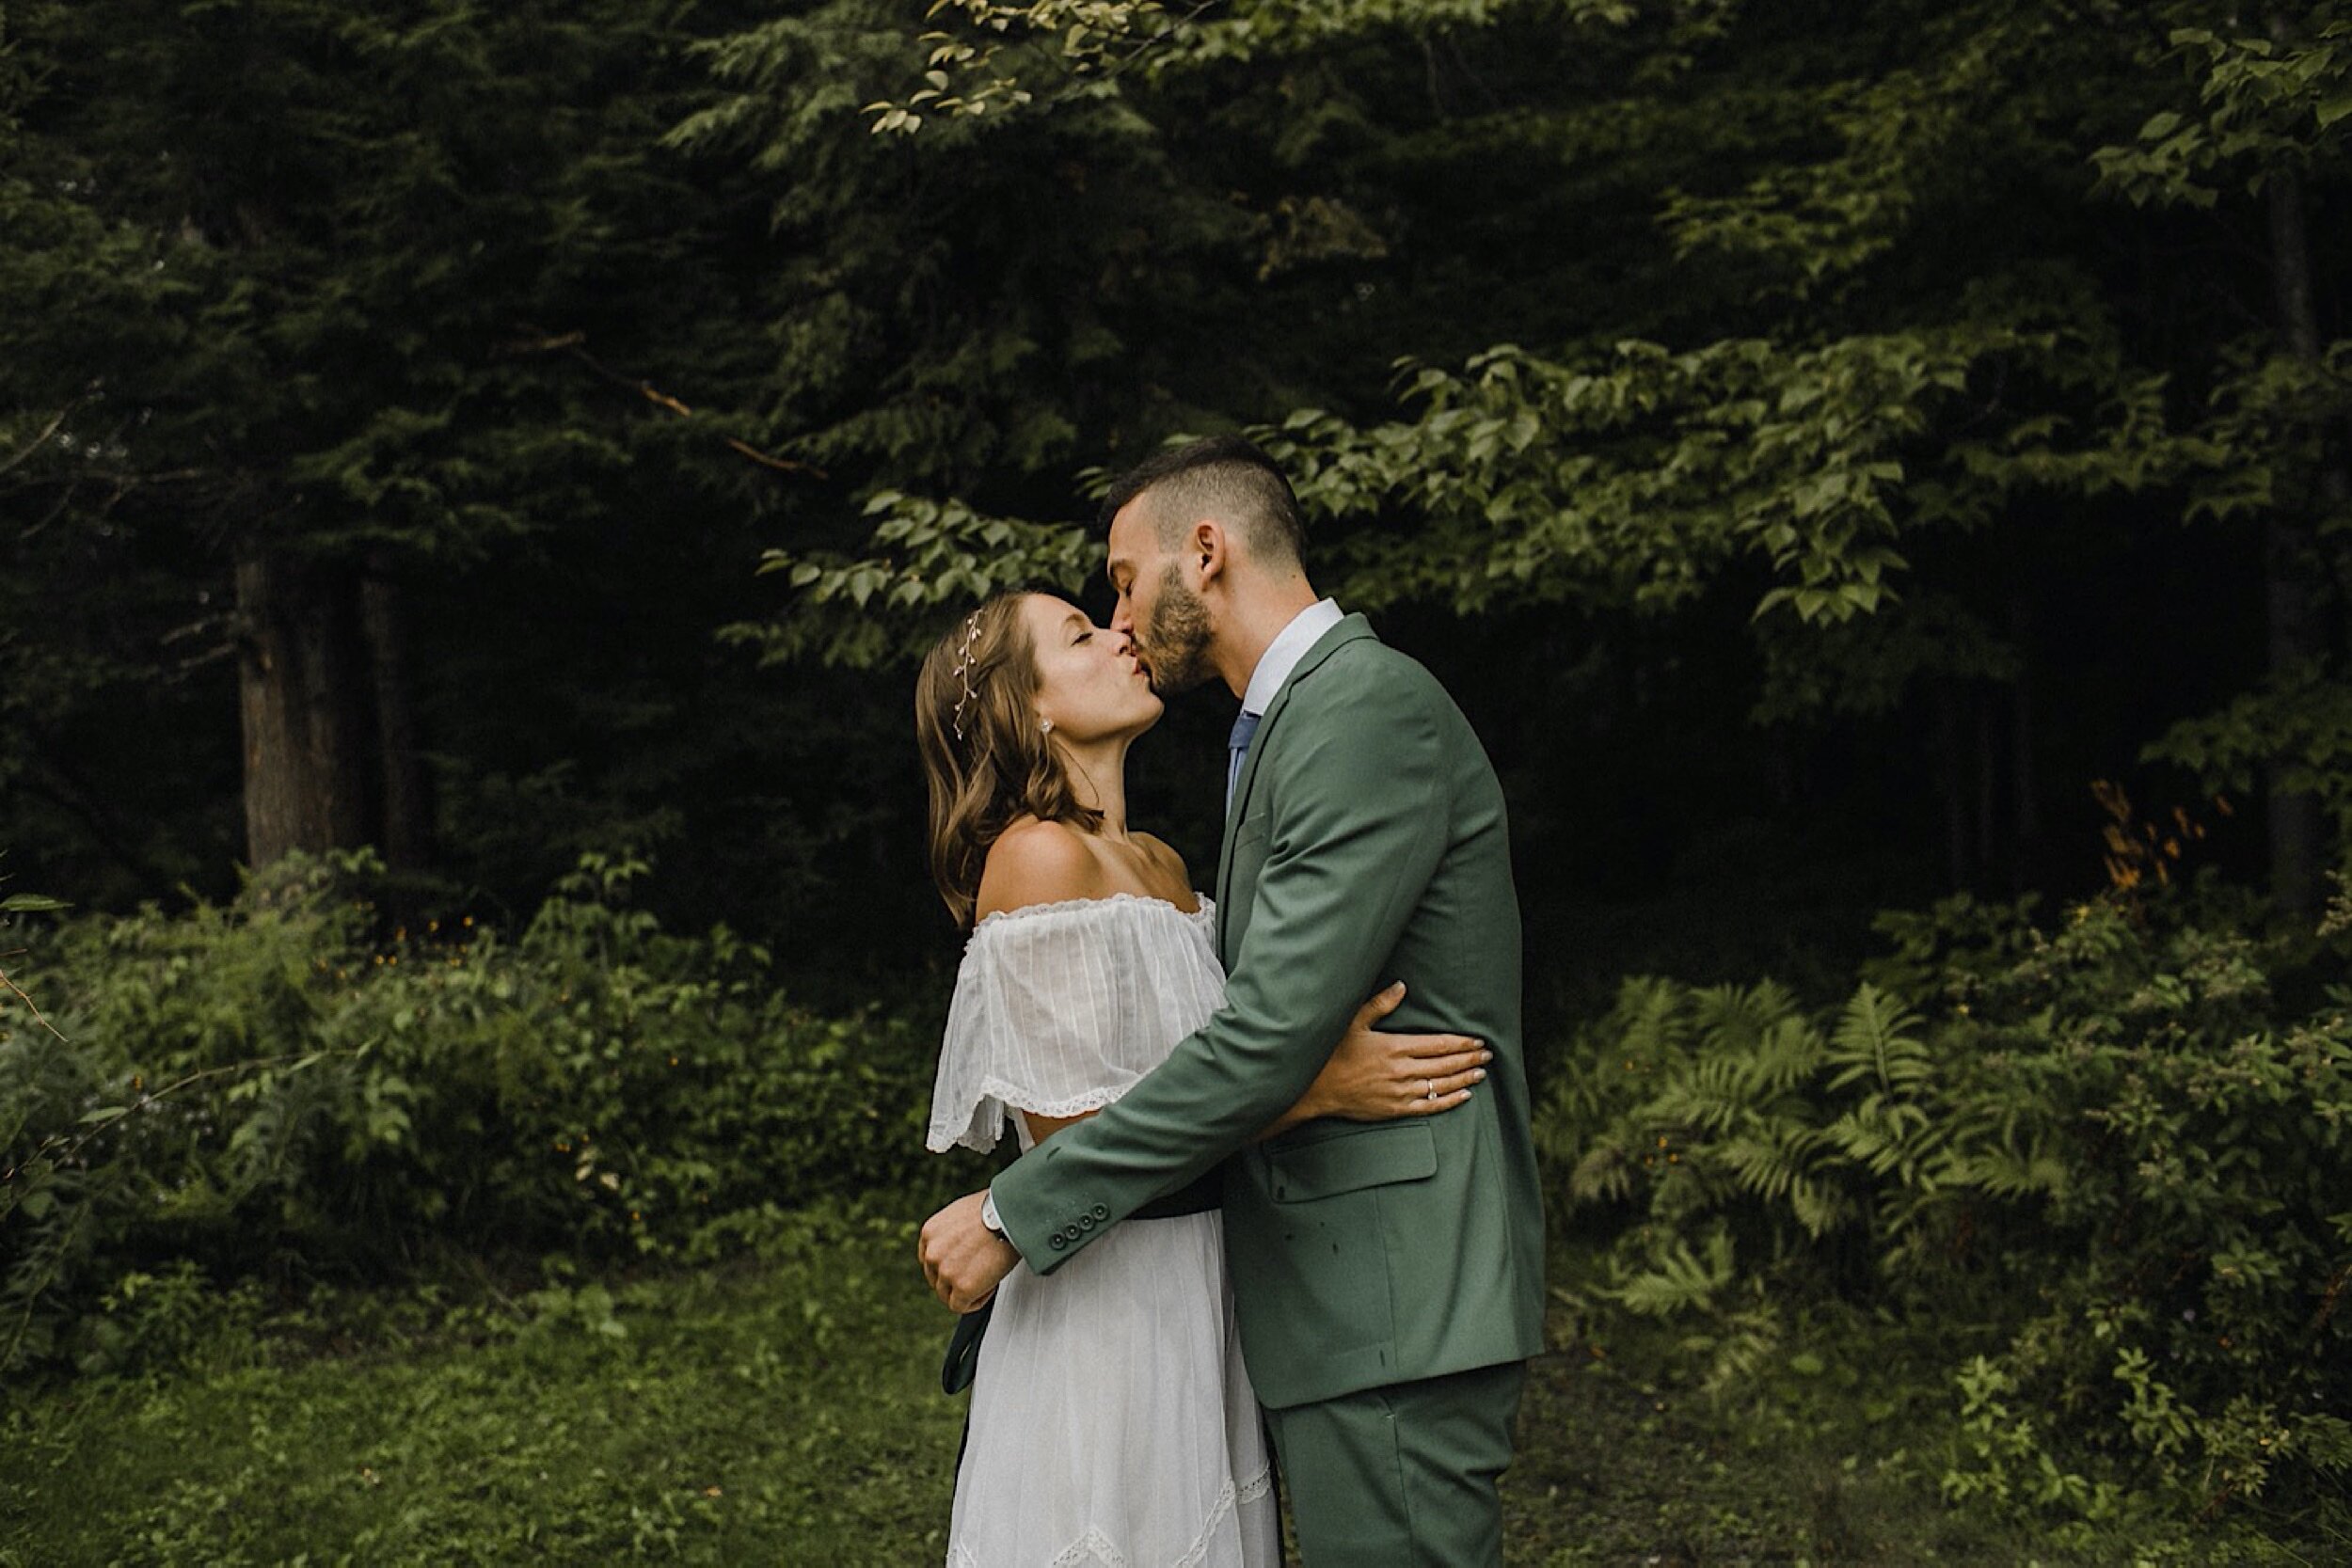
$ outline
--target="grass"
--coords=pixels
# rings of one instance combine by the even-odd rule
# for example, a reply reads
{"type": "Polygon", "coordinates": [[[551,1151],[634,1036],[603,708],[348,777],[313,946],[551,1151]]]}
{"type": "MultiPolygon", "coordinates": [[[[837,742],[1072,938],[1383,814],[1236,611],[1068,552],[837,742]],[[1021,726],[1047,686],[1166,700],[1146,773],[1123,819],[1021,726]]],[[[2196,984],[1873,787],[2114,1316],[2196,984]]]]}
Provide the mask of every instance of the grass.
{"type": "MultiPolygon", "coordinates": [[[[1694,1386],[1704,1362],[1680,1354],[1670,1331],[1620,1320],[1613,1333],[1539,1358],[1522,1418],[1519,1463],[1506,1479],[1516,1563],[1559,1568],[1626,1564],[1677,1568],[1742,1564],[2058,1564],[2069,1559],[2000,1521],[1947,1508],[1934,1491],[1926,1460],[1899,1441],[1940,1415],[1942,1389],[1921,1377],[1896,1401],[1871,1398],[1860,1374],[1783,1370],[1761,1375],[1742,1403],[1722,1403],[1694,1386]]],[[[1790,1359],[1820,1370],[1821,1356],[1803,1352],[1790,1359]]]]}
{"type": "Polygon", "coordinates": [[[849,1563],[925,1561],[944,1554],[946,1509],[962,1408],[936,1387],[943,1315],[924,1294],[904,1225],[878,1222],[843,1234],[812,1227],[759,1262],[535,1297],[532,1321],[491,1335],[201,1370],[166,1379],[87,1384],[14,1404],[0,1433],[0,1563],[15,1568],[88,1563],[506,1563],[519,1560],[849,1563]]]}
{"type": "MultiPolygon", "coordinates": [[[[404,1304],[346,1300],[333,1315],[344,1326],[373,1318],[354,1348],[321,1350],[316,1314],[282,1321],[271,1334],[216,1333],[192,1366],[169,1374],[94,1380],[8,1399],[0,1413],[0,1568],[110,1564],[611,1562],[897,1564],[940,1560],[962,1406],[936,1389],[946,1319],[921,1291],[905,1217],[787,1221],[752,1259],[695,1272],[549,1289],[501,1306],[496,1297],[404,1327],[404,1304]]],[[[1562,1315],[1559,1348],[1535,1363],[1524,1412],[1521,1458],[1504,1482],[1514,1566],[2055,1562],[2030,1537],[1947,1510],[1889,1437],[1942,1395],[1862,1400],[1853,1369],[1770,1381],[1760,1402],[1727,1409],[1680,1385],[1681,1362],[1662,1335],[1597,1343],[1562,1315]]]]}

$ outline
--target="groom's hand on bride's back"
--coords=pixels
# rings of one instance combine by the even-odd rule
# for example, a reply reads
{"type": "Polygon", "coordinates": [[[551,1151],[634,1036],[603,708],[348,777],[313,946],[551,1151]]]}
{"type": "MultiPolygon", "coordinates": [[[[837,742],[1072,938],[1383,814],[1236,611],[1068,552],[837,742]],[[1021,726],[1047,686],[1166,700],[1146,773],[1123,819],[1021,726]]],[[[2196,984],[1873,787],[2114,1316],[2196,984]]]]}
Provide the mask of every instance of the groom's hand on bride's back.
{"type": "Polygon", "coordinates": [[[957,1199],[930,1217],[921,1227],[917,1253],[931,1291],[948,1307],[961,1314],[975,1311],[992,1298],[999,1283],[1020,1263],[1020,1254],[1001,1234],[989,1228],[982,1217],[983,1191],[957,1199]]]}

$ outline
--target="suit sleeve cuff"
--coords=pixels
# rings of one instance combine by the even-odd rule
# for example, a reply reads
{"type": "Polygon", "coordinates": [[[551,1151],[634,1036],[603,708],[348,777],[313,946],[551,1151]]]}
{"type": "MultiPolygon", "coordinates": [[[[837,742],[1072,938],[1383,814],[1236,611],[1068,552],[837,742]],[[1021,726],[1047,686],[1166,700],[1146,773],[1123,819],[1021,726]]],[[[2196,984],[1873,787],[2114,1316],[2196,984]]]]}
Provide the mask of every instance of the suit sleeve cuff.
{"type": "Polygon", "coordinates": [[[1057,1213],[1051,1180],[1041,1165],[1032,1164],[1040,1152],[1035,1150],[998,1174],[990,1187],[990,1199],[997,1206],[1007,1240],[1034,1272],[1048,1275],[1076,1252],[1084,1240],[1090,1240],[1094,1227],[1068,1223],[1069,1216],[1057,1213]]]}
{"type": "Polygon", "coordinates": [[[1016,1254],[1021,1250],[1007,1233],[997,1211],[993,1191],[983,1192],[980,1216],[983,1226],[992,1232],[1015,1246],[1016,1254]]]}

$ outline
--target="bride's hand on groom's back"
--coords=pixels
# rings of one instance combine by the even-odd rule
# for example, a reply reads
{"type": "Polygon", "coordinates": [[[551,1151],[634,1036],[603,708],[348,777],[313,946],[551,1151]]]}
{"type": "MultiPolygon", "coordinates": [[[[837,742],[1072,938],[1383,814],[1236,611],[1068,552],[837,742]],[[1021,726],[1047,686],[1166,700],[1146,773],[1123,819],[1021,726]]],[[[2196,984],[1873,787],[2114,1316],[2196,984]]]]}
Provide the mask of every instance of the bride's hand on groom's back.
{"type": "Polygon", "coordinates": [[[1406,988],[1400,980],[1371,998],[1357,1012],[1344,1035],[1289,1121],[1326,1116],[1369,1122],[1436,1114],[1466,1103],[1475,1085],[1484,1080],[1492,1053],[1476,1039],[1452,1034],[1387,1034],[1375,1027],[1403,1003],[1406,988]]]}

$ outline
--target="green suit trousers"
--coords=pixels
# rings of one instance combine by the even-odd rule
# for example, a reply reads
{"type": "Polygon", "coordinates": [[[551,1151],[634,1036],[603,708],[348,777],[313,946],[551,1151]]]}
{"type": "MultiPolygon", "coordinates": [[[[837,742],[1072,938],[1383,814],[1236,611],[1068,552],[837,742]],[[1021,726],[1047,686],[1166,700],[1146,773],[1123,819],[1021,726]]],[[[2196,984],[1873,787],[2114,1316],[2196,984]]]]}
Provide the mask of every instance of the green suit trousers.
{"type": "Polygon", "coordinates": [[[1502,1519],[1496,1481],[1513,1455],[1512,1427],[1524,1384],[1524,1365],[1515,1362],[1370,1389],[1266,1413],[1291,1504],[1305,1568],[1480,1568],[1502,1563],[1502,1519]]]}

